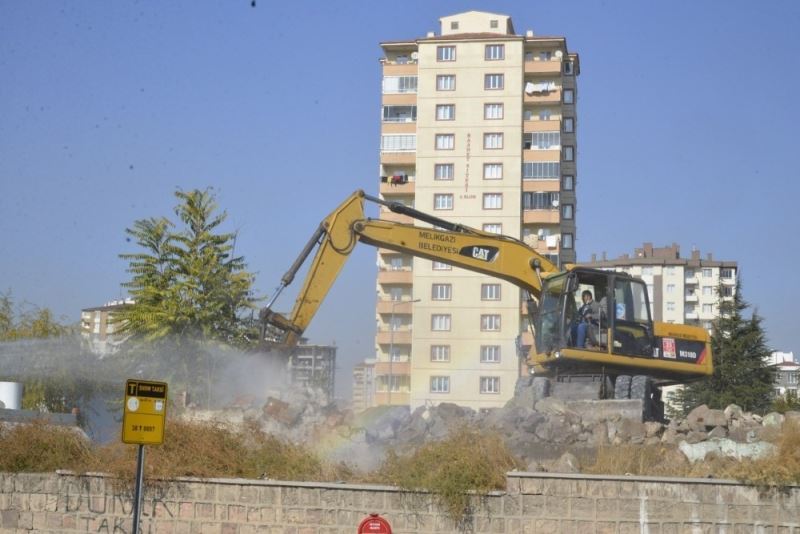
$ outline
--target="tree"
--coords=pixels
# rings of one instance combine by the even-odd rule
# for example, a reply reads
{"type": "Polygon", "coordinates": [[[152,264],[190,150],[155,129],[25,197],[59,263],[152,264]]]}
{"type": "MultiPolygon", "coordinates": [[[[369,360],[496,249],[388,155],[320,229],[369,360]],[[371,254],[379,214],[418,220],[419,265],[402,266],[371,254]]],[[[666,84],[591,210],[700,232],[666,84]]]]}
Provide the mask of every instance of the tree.
{"type": "Polygon", "coordinates": [[[726,298],[724,286],[720,285],[717,290],[719,297],[719,317],[714,323],[711,339],[711,344],[714,361],[714,371],[712,376],[689,385],[675,397],[684,414],[699,405],[705,404],[712,408],[722,409],[731,404],[737,404],[746,411],[763,412],[771,407],[775,371],[768,365],[768,358],[771,352],[767,345],[761,318],[755,310],[748,319],[743,315],[749,305],[742,299],[741,285],[738,281],[733,295],[726,298]]]}
{"type": "Polygon", "coordinates": [[[145,251],[131,254],[120,254],[121,258],[129,261],[128,272],[132,274],[131,280],[123,284],[128,290],[135,303],[125,307],[116,317],[122,331],[148,341],[157,341],[170,337],[179,339],[214,340],[236,345],[246,344],[246,329],[240,315],[254,307],[250,292],[254,276],[246,271],[243,256],[233,256],[235,233],[215,233],[227,216],[225,212],[214,214],[217,207],[213,194],[208,190],[193,190],[188,192],[178,191],[174,194],[179,201],[174,211],[183,228],[175,232],[175,224],[165,218],[150,218],[137,221],[126,231],[145,251]]]}
{"type": "Polygon", "coordinates": [[[15,306],[12,294],[8,291],[0,295],[0,341],[13,341],[23,339],[41,339],[60,336],[69,333],[70,328],[56,321],[51,310],[47,308],[42,308],[27,306],[15,306]]]}

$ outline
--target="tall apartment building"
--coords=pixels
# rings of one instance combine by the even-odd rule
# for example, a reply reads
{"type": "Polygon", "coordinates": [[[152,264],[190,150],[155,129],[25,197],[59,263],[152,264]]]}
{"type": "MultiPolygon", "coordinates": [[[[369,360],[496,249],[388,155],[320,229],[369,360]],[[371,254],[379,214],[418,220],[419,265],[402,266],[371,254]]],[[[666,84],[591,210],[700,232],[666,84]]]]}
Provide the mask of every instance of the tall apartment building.
{"type": "Polygon", "coordinates": [[[714,319],[719,315],[719,302],[718,287],[722,287],[722,298],[733,298],[736,286],[738,271],[736,262],[714,260],[711,253],[702,258],[699,250],[693,250],[689,258],[681,258],[679,245],[673,243],[670,247],[654,248],[652,243],[644,243],[642,248],[636,248],[633,255],[625,254],[618,258],[609,260],[604,256],[599,260],[594,253],[591,262],[581,264],[586,266],[623,271],[643,279],[647,285],[651,301],[651,315],[655,321],[700,325],[710,330],[714,319]]]}
{"type": "Polygon", "coordinates": [[[325,392],[328,402],[332,402],[334,397],[336,357],[337,349],[336,345],[322,345],[308,344],[303,340],[293,350],[289,359],[288,365],[289,379],[293,385],[320,389],[325,392]]]}
{"type": "Polygon", "coordinates": [[[134,303],[131,299],[109,301],[102,306],[86,308],[81,310],[81,336],[89,351],[99,356],[106,356],[117,352],[127,336],[123,336],[118,333],[119,325],[114,323],[113,315],[125,306],[134,303]]]}
{"type": "MultiPolygon", "coordinates": [[[[429,33],[423,38],[384,42],[380,164],[382,198],[400,202],[437,216],[487,231],[519,237],[555,262],[574,262],[576,195],[576,78],[579,72],[578,55],[568,51],[565,38],[536,36],[530,31],[518,36],[508,15],[471,11],[440,18],[440,34],[429,33]]],[[[429,403],[454,402],[475,408],[500,407],[511,397],[520,366],[514,339],[528,327],[522,313],[520,290],[511,284],[435,262],[379,248],[376,356],[376,403],[418,406],[429,403]]],[[[427,226],[402,215],[382,211],[381,218],[427,226]]]]}
{"type": "Polygon", "coordinates": [[[355,365],[352,373],[353,379],[352,406],[353,411],[357,413],[365,410],[374,406],[375,386],[374,381],[375,359],[367,359],[359,364],[355,365]]]}

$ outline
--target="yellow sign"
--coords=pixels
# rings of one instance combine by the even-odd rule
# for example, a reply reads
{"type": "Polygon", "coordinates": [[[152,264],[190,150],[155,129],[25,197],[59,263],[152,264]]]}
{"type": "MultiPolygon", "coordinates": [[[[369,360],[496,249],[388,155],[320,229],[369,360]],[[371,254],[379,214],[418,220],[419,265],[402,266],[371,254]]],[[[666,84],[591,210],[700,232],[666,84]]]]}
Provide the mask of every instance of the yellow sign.
{"type": "Polygon", "coordinates": [[[122,442],[130,444],[150,445],[163,443],[167,398],[167,383],[136,380],[127,380],[126,386],[123,420],[122,442]]]}

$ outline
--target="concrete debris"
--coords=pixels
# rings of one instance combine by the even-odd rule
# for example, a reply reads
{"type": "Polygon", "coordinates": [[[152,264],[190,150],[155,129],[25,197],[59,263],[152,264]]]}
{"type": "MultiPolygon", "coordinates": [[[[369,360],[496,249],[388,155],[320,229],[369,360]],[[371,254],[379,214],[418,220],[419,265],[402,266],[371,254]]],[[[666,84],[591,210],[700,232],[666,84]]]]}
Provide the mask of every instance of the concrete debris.
{"type": "Polygon", "coordinates": [[[188,418],[236,423],[255,420],[263,431],[315,447],[330,460],[343,462],[357,468],[372,469],[379,467],[387,451],[410,452],[428,442],[443,439],[452,431],[462,426],[475,426],[501,435],[514,453],[532,470],[574,473],[580,470],[579,458],[589,458],[600,447],[620,445],[659,445],[695,463],[709,454],[742,458],[759,458],[775,449],[766,441],[788,421],[800,423],[800,412],[772,413],[762,417],[744,411],[733,403],[723,410],[715,410],[703,405],[696,408],[683,420],[664,422],[642,422],[642,400],[567,400],[542,396],[534,390],[534,381],[521,382],[519,394],[503,408],[477,411],[450,403],[419,407],[412,412],[408,407],[377,407],[355,415],[328,402],[324,393],[311,389],[274,392],[261,407],[247,401],[212,414],[201,410],[187,411],[188,418]]]}

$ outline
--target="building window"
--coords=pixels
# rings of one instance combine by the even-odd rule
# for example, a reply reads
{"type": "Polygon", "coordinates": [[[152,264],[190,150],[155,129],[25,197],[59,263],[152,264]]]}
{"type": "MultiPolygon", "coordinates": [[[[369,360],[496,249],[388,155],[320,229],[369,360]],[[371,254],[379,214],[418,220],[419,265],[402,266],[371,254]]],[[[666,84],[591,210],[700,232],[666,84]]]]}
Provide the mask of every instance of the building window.
{"type": "Polygon", "coordinates": [[[725,297],[732,297],[734,292],[734,288],[731,286],[726,286],[722,288],[722,296],[725,297]]]}
{"type": "Polygon", "coordinates": [[[566,133],[574,133],[574,118],[572,117],[565,117],[563,120],[562,125],[563,131],[566,133]]]}
{"type": "MultiPolygon", "coordinates": [[[[642,275],[645,276],[652,276],[653,274],[653,267],[651,266],[644,266],[646,267],[642,267],[642,275]]],[[[652,293],[653,292],[649,293],[652,294],[652,293]]]]}
{"type": "Polygon", "coordinates": [[[694,270],[690,269],[686,268],[688,269],[685,269],[685,276],[687,279],[694,278],[695,275],[694,270]]]}
{"type": "Polygon", "coordinates": [[[562,190],[567,191],[573,191],[575,187],[574,179],[574,175],[564,175],[562,178],[562,190]]]}
{"type": "Polygon", "coordinates": [[[563,160],[567,162],[571,162],[574,161],[574,147],[570,146],[564,146],[563,149],[563,160]]]}
{"type": "Polygon", "coordinates": [[[451,300],[452,294],[452,284],[440,284],[432,284],[432,300],[451,300]]]}
{"type": "Polygon", "coordinates": [[[552,113],[551,110],[547,109],[543,109],[538,112],[538,117],[540,121],[547,121],[551,120],[552,113]]]}
{"type": "Polygon", "coordinates": [[[431,317],[431,331],[450,331],[451,327],[451,315],[447,314],[433,314],[431,317]]]}
{"type": "Polygon", "coordinates": [[[720,271],[720,277],[725,279],[729,279],[734,277],[734,273],[733,269],[729,268],[722,268],[720,271]]]}
{"type": "Polygon", "coordinates": [[[673,266],[666,266],[664,270],[664,274],[668,276],[674,276],[676,273],[676,268],[673,266]]]}
{"type": "Polygon", "coordinates": [[[434,194],[434,210],[453,210],[453,194],[434,194]]]}
{"type": "Polygon", "coordinates": [[[455,30],[459,29],[459,22],[457,21],[451,21],[450,26],[451,30],[455,30]]]}
{"type": "Polygon", "coordinates": [[[455,61],[456,57],[456,46],[437,46],[437,61],[455,61]]]}
{"type": "Polygon", "coordinates": [[[484,133],[484,149],[503,149],[503,133],[484,133]]]}
{"type": "Polygon", "coordinates": [[[502,234],[502,224],[498,223],[486,223],[482,225],[483,231],[488,233],[497,234],[502,234]]]}
{"type": "Polygon", "coordinates": [[[562,218],[566,220],[570,220],[574,219],[574,205],[572,204],[564,204],[562,207],[562,218]]]}
{"type": "Polygon", "coordinates": [[[675,302],[671,301],[667,301],[666,304],[666,311],[670,312],[674,312],[675,310],[675,302]]]}
{"type": "Polygon", "coordinates": [[[484,118],[487,120],[503,119],[504,113],[503,103],[489,103],[484,105],[484,118]]]}
{"type": "Polygon", "coordinates": [[[416,134],[408,134],[406,135],[381,135],[381,151],[386,152],[410,152],[416,150],[416,134]]]}
{"type": "Polygon", "coordinates": [[[452,266],[449,264],[442,262],[436,261],[432,261],[432,270],[439,271],[447,271],[452,270],[452,266]]]}
{"type": "Polygon", "coordinates": [[[480,319],[480,323],[481,331],[501,331],[501,316],[498,314],[483,314],[480,319]]]}
{"type": "Polygon", "coordinates": [[[393,301],[401,301],[404,293],[402,287],[391,287],[390,290],[390,299],[393,301]]]}
{"type": "Polygon", "coordinates": [[[486,74],[485,79],[484,88],[487,90],[498,90],[503,89],[504,85],[504,74],[486,74]]]}
{"type": "Polygon", "coordinates": [[[400,123],[415,122],[417,117],[417,106],[383,106],[383,121],[386,122],[400,123]]]}
{"type": "Polygon", "coordinates": [[[500,300],[501,292],[501,285],[498,283],[490,283],[486,284],[481,284],[481,300],[491,300],[493,301],[500,300]]]}
{"type": "Polygon", "coordinates": [[[448,376],[432,376],[430,379],[430,393],[449,393],[450,384],[450,380],[448,376]]]}
{"type": "Polygon", "coordinates": [[[502,203],[503,198],[501,193],[483,193],[483,209],[502,209],[502,203]]]}
{"type": "Polygon", "coordinates": [[[448,181],[453,180],[454,176],[454,164],[450,163],[446,164],[435,164],[434,175],[434,180],[448,181]]]}
{"type": "Polygon", "coordinates": [[[523,179],[558,179],[560,176],[560,162],[525,162],[523,165],[523,179]]]}
{"type": "Polygon", "coordinates": [[[485,46],[485,60],[500,60],[504,59],[504,44],[490,44],[485,46]]]}
{"type": "Polygon", "coordinates": [[[402,93],[416,93],[417,91],[418,76],[385,76],[383,79],[383,94],[402,93]]]}
{"type": "Polygon", "coordinates": [[[436,80],[436,87],[437,91],[450,91],[455,90],[456,79],[455,75],[437,75],[436,80]]]}
{"type": "Polygon", "coordinates": [[[496,345],[485,345],[481,346],[480,353],[480,363],[500,363],[501,346],[496,345]]]}
{"type": "Polygon", "coordinates": [[[430,353],[430,360],[433,362],[446,362],[450,361],[450,345],[432,345],[430,353]]]}
{"type": "Polygon", "coordinates": [[[527,150],[534,149],[554,149],[560,147],[560,132],[531,132],[523,134],[523,148],[527,150]]]}
{"type": "Polygon", "coordinates": [[[500,394],[500,377],[480,377],[480,394],[500,394]]]}
{"type": "Polygon", "coordinates": [[[395,271],[403,270],[405,267],[402,256],[393,256],[390,260],[390,270],[395,271]]]}
{"type": "Polygon", "coordinates": [[[560,197],[559,192],[523,192],[522,201],[523,199],[523,210],[530,210],[553,209],[558,207],[560,197]]]}
{"type": "Polygon", "coordinates": [[[574,89],[564,89],[563,92],[563,103],[566,104],[574,104],[574,89]]]}
{"type": "Polygon", "coordinates": [[[497,19],[493,19],[491,20],[490,21],[490,28],[495,29],[499,27],[499,23],[497,19]]]}
{"type": "Polygon", "coordinates": [[[703,286],[702,288],[702,292],[703,296],[712,296],[713,294],[713,288],[710,286],[703,286]]]}
{"type": "Polygon", "coordinates": [[[455,105],[451,104],[441,104],[436,106],[436,120],[455,120],[455,105]]]}
{"type": "Polygon", "coordinates": [[[435,146],[437,150],[454,150],[454,134],[437,134],[435,137],[435,146]]]}
{"type": "Polygon", "coordinates": [[[552,51],[540,51],[539,54],[539,60],[542,61],[551,61],[552,57],[552,51]]]}
{"type": "Polygon", "coordinates": [[[484,179],[489,180],[498,180],[503,178],[503,167],[502,163],[486,163],[483,167],[483,175],[484,179]]]}
{"type": "Polygon", "coordinates": [[[710,268],[703,268],[702,271],[702,277],[705,278],[711,278],[712,276],[712,269],[710,268]]]}
{"type": "Polygon", "coordinates": [[[564,74],[568,75],[572,75],[574,72],[574,65],[573,61],[565,61],[563,65],[564,74]]]}
{"type": "Polygon", "coordinates": [[[713,305],[711,304],[704,304],[703,303],[702,308],[704,314],[709,314],[713,313],[713,305]]]}
{"type": "Polygon", "coordinates": [[[561,247],[564,249],[574,249],[574,237],[572,233],[563,233],[561,241],[561,247]]]}
{"type": "Polygon", "coordinates": [[[667,284],[666,289],[666,293],[674,293],[676,288],[675,284],[667,284]]]}

